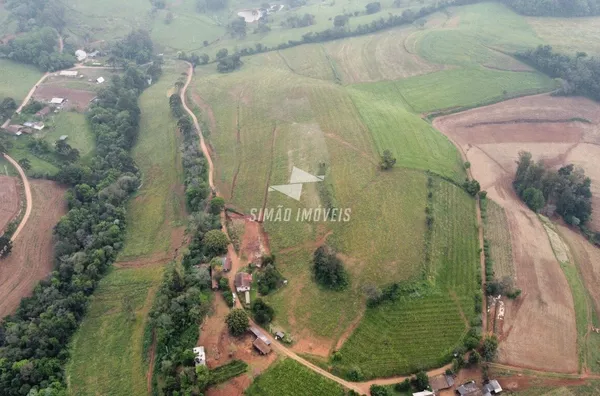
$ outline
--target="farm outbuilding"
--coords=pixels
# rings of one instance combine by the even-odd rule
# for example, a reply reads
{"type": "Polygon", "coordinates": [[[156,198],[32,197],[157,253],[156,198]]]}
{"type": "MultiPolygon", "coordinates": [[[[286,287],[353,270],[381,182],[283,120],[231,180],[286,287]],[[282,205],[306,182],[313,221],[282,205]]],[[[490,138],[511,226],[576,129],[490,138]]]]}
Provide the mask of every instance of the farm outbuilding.
{"type": "Polygon", "coordinates": [[[103,77],[99,77],[100,78],[97,78],[96,82],[98,83],[96,84],[101,84],[105,82],[105,79],[103,77]]]}
{"type": "Polygon", "coordinates": [[[51,104],[59,104],[59,105],[64,103],[66,99],[58,97],[53,97],[50,101],[51,104]]]}
{"type": "Polygon", "coordinates": [[[81,50],[77,50],[76,52],[75,50],[75,55],[77,59],[77,61],[81,62],[87,58],[87,54],[85,51],[81,50]]]}
{"type": "Polygon", "coordinates": [[[250,290],[252,281],[252,275],[247,273],[241,272],[236,274],[234,283],[236,288],[237,292],[245,292],[250,290]]]}
{"type": "Polygon", "coordinates": [[[51,111],[51,108],[48,106],[45,107],[36,113],[35,112],[35,116],[42,118],[43,118],[48,115],[51,111]]]}
{"type": "Polygon", "coordinates": [[[418,392],[415,393],[412,393],[413,396],[435,396],[435,394],[433,392],[426,390],[418,392]]]}
{"type": "Polygon", "coordinates": [[[482,391],[473,380],[464,384],[457,388],[456,392],[461,396],[483,396],[483,392],[482,391]]]}
{"type": "Polygon", "coordinates": [[[483,387],[484,395],[484,396],[488,394],[493,395],[502,393],[503,389],[502,388],[497,380],[491,380],[483,387]]]}
{"type": "Polygon", "coordinates": [[[206,365],[206,359],[205,350],[203,346],[199,346],[199,347],[192,348],[195,355],[195,360],[194,358],[195,364],[196,366],[201,365],[206,365]]]}
{"type": "Polygon", "coordinates": [[[257,339],[253,342],[253,346],[262,354],[265,355],[269,354],[271,351],[271,347],[260,338],[255,338],[257,339]]]}

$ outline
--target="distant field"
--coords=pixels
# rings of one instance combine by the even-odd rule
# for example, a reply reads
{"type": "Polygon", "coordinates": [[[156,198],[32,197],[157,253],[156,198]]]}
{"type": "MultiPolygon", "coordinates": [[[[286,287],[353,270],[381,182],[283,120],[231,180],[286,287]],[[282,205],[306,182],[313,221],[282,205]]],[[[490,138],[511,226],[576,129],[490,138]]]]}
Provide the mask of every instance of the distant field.
{"type": "Polygon", "coordinates": [[[53,128],[45,134],[44,138],[49,144],[53,144],[63,135],[68,135],[67,143],[80,152],[81,157],[85,157],[93,151],[95,146],[95,139],[93,134],[89,128],[86,118],[84,114],[68,111],[63,111],[53,117],[53,128]]]}
{"type": "Polygon", "coordinates": [[[5,59],[0,59],[0,99],[7,97],[12,97],[19,105],[26,96],[29,91],[42,76],[42,72],[31,66],[18,63],[5,59]]]}
{"type": "Polygon", "coordinates": [[[250,396],[333,396],[337,395],[341,396],[345,395],[344,389],[338,384],[330,380],[325,378],[291,359],[286,359],[276,363],[265,372],[256,378],[250,387],[246,390],[245,395],[250,396]]]}
{"type": "Polygon", "coordinates": [[[142,347],[142,340],[148,313],[152,305],[155,290],[153,289],[162,279],[162,266],[143,268],[113,269],[100,283],[93,297],[85,319],[72,341],[71,356],[66,371],[70,395],[139,395],[146,394],[146,381],[142,347]]]}
{"type": "Polygon", "coordinates": [[[491,246],[490,250],[492,259],[494,262],[493,267],[496,278],[501,279],[506,276],[514,278],[515,274],[515,269],[513,261],[512,248],[512,243],[507,218],[503,208],[490,199],[487,200],[487,216],[485,230],[485,236],[490,242],[491,246]]]}
{"type": "Polygon", "coordinates": [[[292,72],[309,77],[333,81],[336,77],[337,71],[331,62],[328,60],[326,51],[321,44],[304,45],[301,51],[295,48],[286,49],[278,52],[286,64],[292,72]]]}
{"type": "Polygon", "coordinates": [[[585,51],[592,55],[596,55],[600,54],[600,43],[597,39],[600,35],[600,17],[595,17],[591,18],[527,18],[527,22],[531,25],[536,34],[547,43],[551,45],[556,49],[572,55],[577,51],[585,51]]]}
{"type": "Polygon", "coordinates": [[[448,361],[452,351],[460,342],[468,327],[468,321],[475,316],[473,299],[479,288],[477,277],[479,263],[477,229],[473,214],[474,202],[459,188],[446,182],[436,181],[434,192],[434,216],[435,222],[431,244],[431,262],[427,277],[435,285],[423,293],[406,296],[394,303],[385,303],[374,309],[368,309],[360,324],[341,349],[342,359],[337,366],[344,371],[359,367],[367,378],[411,373],[421,368],[439,366],[448,361]]]}
{"type": "Polygon", "coordinates": [[[181,221],[180,214],[182,206],[178,189],[182,179],[182,172],[178,155],[179,144],[177,128],[170,112],[167,93],[182,71],[179,67],[170,67],[156,84],[147,89],[140,97],[140,104],[142,115],[138,140],[133,150],[133,158],[141,171],[143,185],[128,206],[128,229],[123,250],[120,257],[126,259],[166,251],[170,246],[171,226],[181,221]]]}

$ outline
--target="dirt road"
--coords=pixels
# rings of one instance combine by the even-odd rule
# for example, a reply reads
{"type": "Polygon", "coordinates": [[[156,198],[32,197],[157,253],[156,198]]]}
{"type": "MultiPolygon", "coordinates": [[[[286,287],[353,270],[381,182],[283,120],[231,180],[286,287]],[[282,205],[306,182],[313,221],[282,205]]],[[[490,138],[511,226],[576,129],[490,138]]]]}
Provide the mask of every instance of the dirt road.
{"type": "Polygon", "coordinates": [[[23,170],[19,164],[12,158],[5,153],[4,156],[17,170],[23,182],[24,187],[25,191],[26,203],[26,208],[25,213],[19,225],[14,233],[10,240],[14,242],[23,229],[29,218],[31,214],[32,208],[32,197],[31,188],[28,180],[23,170]]]}

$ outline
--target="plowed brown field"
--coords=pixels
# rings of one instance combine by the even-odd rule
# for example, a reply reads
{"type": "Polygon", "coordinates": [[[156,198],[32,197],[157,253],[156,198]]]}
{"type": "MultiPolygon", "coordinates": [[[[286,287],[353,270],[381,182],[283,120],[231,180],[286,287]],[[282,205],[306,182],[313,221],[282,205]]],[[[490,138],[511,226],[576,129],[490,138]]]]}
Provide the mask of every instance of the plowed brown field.
{"type": "Polygon", "coordinates": [[[472,166],[472,174],[488,192],[488,196],[505,208],[512,240],[517,286],[523,290],[522,298],[507,302],[502,341],[499,350],[499,360],[507,364],[536,369],[574,373],[578,369],[577,348],[577,335],[573,300],[568,284],[552,249],[545,231],[537,216],[519,201],[511,186],[519,151],[530,151],[536,159],[544,159],[553,167],[572,162],[583,167],[596,187],[600,182],[600,174],[591,163],[590,150],[595,150],[599,133],[600,105],[585,98],[571,98],[536,95],[512,100],[436,119],[433,125],[452,139],[472,166]]]}
{"type": "Polygon", "coordinates": [[[14,246],[11,254],[0,263],[0,318],[14,312],[22,298],[29,295],[40,280],[45,278],[52,270],[53,264],[53,239],[52,230],[62,215],[66,213],[66,206],[64,198],[64,189],[53,182],[42,180],[30,180],[33,198],[33,206],[31,215],[23,230],[14,242],[14,246]]]}

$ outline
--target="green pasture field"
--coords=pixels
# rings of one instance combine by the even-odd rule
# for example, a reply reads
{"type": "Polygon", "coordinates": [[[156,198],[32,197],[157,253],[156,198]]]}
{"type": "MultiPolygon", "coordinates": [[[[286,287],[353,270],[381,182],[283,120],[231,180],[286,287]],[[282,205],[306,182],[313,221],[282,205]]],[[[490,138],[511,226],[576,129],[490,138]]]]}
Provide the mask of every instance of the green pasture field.
{"type": "Polygon", "coordinates": [[[399,84],[380,82],[381,83],[356,85],[350,91],[354,102],[360,113],[363,120],[371,132],[378,152],[382,153],[386,149],[392,151],[398,160],[398,166],[432,171],[444,176],[460,181],[464,180],[465,174],[460,156],[452,143],[417,115],[408,111],[399,84]]]}
{"type": "Polygon", "coordinates": [[[22,100],[25,98],[31,88],[33,88],[37,81],[42,77],[42,73],[34,67],[27,65],[14,62],[7,59],[0,59],[0,100],[6,97],[11,97],[20,105],[22,100]]]}
{"type": "Polygon", "coordinates": [[[140,268],[115,268],[101,281],[93,296],[86,316],[72,342],[71,357],[66,369],[69,395],[142,395],[147,393],[146,370],[143,359],[143,337],[148,313],[151,307],[155,291],[162,278],[163,266],[140,268]]]}
{"type": "Polygon", "coordinates": [[[31,153],[26,143],[32,138],[23,135],[19,137],[13,137],[12,140],[13,146],[8,150],[8,154],[17,161],[25,158],[28,159],[31,165],[31,169],[26,172],[29,175],[39,174],[40,175],[48,175],[52,176],[58,173],[59,169],[52,163],[31,153]]]}
{"type": "Polygon", "coordinates": [[[0,175],[7,176],[19,176],[18,172],[17,171],[11,163],[2,156],[0,154],[0,175]]]}
{"type": "Polygon", "coordinates": [[[394,303],[384,303],[375,308],[368,308],[358,327],[341,348],[342,360],[333,365],[343,373],[358,367],[366,378],[391,376],[410,373],[423,368],[437,367],[449,361],[454,348],[459,345],[469,326],[469,321],[475,317],[474,295],[480,293],[478,277],[479,262],[477,228],[474,216],[474,200],[459,188],[447,182],[435,180],[433,191],[433,209],[434,223],[431,244],[431,259],[426,278],[429,285],[419,292],[404,296],[394,303]]]}
{"type": "Polygon", "coordinates": [[[487,203],[485,226],[485,238],[490,241],[490,245],[491,257],[494,263],[493,267],[496,278],[501,279],[507,276],[514,278],[515,274],[515,269],[513,261],[511,236],[505,211],[502,207],[488,198],[487,203]]]}
{"type": "Polygon", "coordinates": [[[95,143],[95,137],[90,129],[84,114],[70,111],[63,111],[53,116],[52,125],[49,131],[45,133],[44,138],[49,144],[53,144],[63,135],[68,135],[67,143],[80,152],[81,157],[85,157],[94,151],[95,143]]]}
{"type": "Polygon", "coordinates": [[[179,146],[178,132],[169,108],[168,95],[183,69],[179,66],[166,66],[164,74],[157,83],[146,89],[140,98],[140,106],[142,113],[138,139],[133,151],[133,157],[141,172],[143,185],[128,206],[128,228],[124,246],[119,259],[124,260],[169,250],[171,237],[171,227],[182,222],[181,214],[182,204],[178,189],[182,182],[182,171],[178,154],[179,146]]]}
{"type": "Polygon", "coordinates": [[[256,378],[249,388],[245,391],[245,395],[250,396],[332,396],[338,395],[341,396],[345,395],[344,387],[314,372],[291,359],[286,359],[276,363],[263,373],[256,378]]]}

